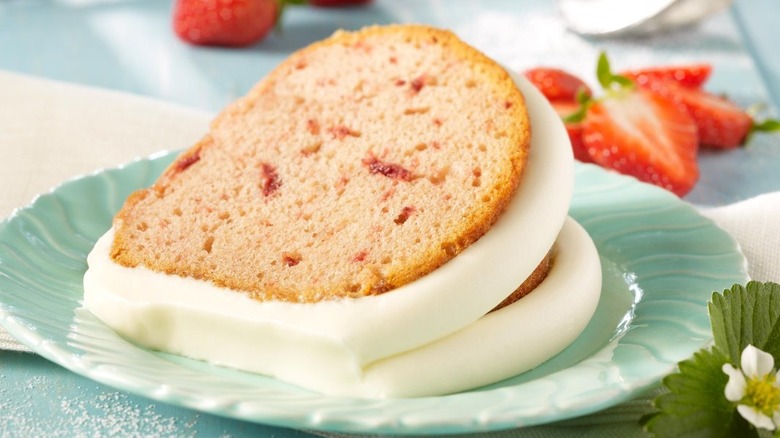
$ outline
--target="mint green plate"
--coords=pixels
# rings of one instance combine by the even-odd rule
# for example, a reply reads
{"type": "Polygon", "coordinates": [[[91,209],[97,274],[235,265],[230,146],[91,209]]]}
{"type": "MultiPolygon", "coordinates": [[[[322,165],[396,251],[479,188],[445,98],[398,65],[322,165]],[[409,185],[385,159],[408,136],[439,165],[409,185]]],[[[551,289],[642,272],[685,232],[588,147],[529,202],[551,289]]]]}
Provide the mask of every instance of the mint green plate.
{"type": "Polygon", "coordinates": [[[164,154],[67,182],[20,210],[0,226],[0,323],[13,335],[41,355],[83,376],[153,399],[229,417],[282,426],[328,431],[401,434],[478,432],[539,424],[590,413],[624,401],[655,385],[682,360],[707,343],[711,335],[705,306],[712,293],[747,281],[746,262],[735,241],[689,205],[661,190],[586,164],[577,167],[575,196],[570,213],[591,233],[602,258],[604,285],[596,315],[582,335],[567,349],[538,368],[502,382],[463,393],[415,399],[364,400],[323,396],[262,376],[211,366],[205,363],[145,350],[121,339],[81,307],[86,256],[96,239],[109,228],[112,218],[130,192],[151,183],[172,159],[172,154],[164,154]]]}

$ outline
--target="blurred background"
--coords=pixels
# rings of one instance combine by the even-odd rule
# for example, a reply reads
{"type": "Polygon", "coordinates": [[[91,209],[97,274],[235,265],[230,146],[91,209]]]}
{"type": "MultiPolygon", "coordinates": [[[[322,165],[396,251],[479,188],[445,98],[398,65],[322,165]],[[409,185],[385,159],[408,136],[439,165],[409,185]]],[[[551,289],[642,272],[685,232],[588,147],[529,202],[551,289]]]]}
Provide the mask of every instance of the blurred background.
{"type": "Polygon", "coordinates": [[[466,40],[512,69],[519,70],[541,65],[563,67],[592,81],[598,51],[607,49],[616,67],[697,61],[708,61],[716,66],[710,85],[714,89],[728,90],[736,101],[764,93],[780,98],[780,81],[763,80],[780,77],[777,60],[754,59],[755,44],[768,44],[765,28],[753,23],[779,16],[771,0],[737,0],[732,7],[693,26],[646,37],[599,39],[583,37],[567,30],[554,1],[542,0],[376,0],[361,6],[334,8],[303,6],[287,6],[279,28],[257,44],[239,49],[192,46],[178,39],[171,29],[173,2],[162,0],[3,0],[0,4],[0,69],[142,94],[215,112],[241,94],[290,53],[341,28],[354,29],[373,24],[419,22],[450,28],[466,40]]]}
{"type": "MultiPolygon", "coordinates": [[[[544,0],[427,0],[374,0],[358,6],[331,8],[297,5],[287,6],[278,27],[258,43],[240,49],[191,45],[178,38],[172,30],[173,2],[160,0],[0,0],[0,69],[143,95],[215,113],[244,92],[294,50],[332,34],[337,28],[354,29],[373,24],[418,22],[445,27],[456,31],[462,38],[515,71],[541,66],[564,68],[594,85],[597,53],[606,49],[616,70],[662,64],[705,62],[715,67],[706,89],[727,96],[744,107],[756,106],[769,115],[775,115],[774,104],[780,101],[780,58],[772,46],[778,35],[772,20],[780,15],[780,10],[773,0],[739,0],[693,25],[642,36],[602,38],[585,37],[567,29],[556,2],[544,0]]],[[[750,148],[725,153],[705,151],[700,158],[703,177],[686,199],[699,204],[723,204],[780,188],[780,178],[771,178],[776,146],[764,135],[755,137],[750,148]],[[751,164],[753,176],[749,183],[743,182],[743,164],[751,164]]]]}

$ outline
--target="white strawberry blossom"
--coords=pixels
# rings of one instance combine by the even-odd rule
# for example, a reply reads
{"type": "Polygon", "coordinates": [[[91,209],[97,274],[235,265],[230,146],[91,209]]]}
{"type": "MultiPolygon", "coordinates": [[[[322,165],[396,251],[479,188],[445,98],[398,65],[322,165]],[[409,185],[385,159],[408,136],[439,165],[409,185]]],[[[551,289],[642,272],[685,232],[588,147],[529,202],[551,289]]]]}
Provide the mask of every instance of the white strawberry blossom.
{"type": "Polygon", "coordinates": [[[741,354],[740,368],[736,368],[729,364],[724,364],[722,369],[729,377],[725,390],[725,396],[729,401],[737,403],[737,410],[744,418],[756,427],[772,431],[780,427],[780,373],[774,369],[774,360],[773,356],[749,344],[741,354]]]}

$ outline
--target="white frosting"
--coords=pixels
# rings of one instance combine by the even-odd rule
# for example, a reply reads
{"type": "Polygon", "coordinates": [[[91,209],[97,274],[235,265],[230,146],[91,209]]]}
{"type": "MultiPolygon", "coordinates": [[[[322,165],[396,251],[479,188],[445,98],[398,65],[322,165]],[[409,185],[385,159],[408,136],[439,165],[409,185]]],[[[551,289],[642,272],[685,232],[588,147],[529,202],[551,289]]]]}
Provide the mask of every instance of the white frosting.
{"type": "Polygon", "coordinates": [[[594,312],[600,296],[601,284],[601,272],[598,254],[587,232],[572,219],[568,219],[556,241],[554,265],[543,282],[531,293],[514,303],[484,316],[464,329],[417,349],[375,362],[363,370],[363,380],[355,393],[372,396],[419,396],[457,392],[496,382],[536,367],[568,346],[584,329],[594,312]]]}
{"type": "MultiPolygon", "coordinates": [[[[90,274],[85,277],[85,303],[87,308],[124,336],[142,345],[241,369],[270,375],[324,393],[364,397],[402,397],[444,394],[472,388],[510,377],[532,368],[561,351],[579,335],[593,314],[600,295],[601,273],[598,254],[587,233],[574,221],[569,218],[557,240],[553,267],[543,282],[530,294],[515,303],[486,315],[464,328],[432,342],[404,352],[361,366],[338,339],[297,326],[292,326],[257,316],[267,303],[253,301],[236,292],[222,290],[194,280],[157,274],[145,269],[128,269],[112,263],[108,255],[111,233],[101,238],[90,257],[90,274]]],[[[274,303],[280,321],[290,308],[321,306],[274,303]]],[[[354,326],[355,330],[371,331],[371,326],[354,326]]]]}
{"type": "Polygon", "coordinates": [[[448,263],[419,280],[379,296],[305,304],[255,301],[238,292],[218,288],[206,282],[156,273],[144,268],[125,268],[110,261],[111,230],[99,240],[88,259],[89,268],[84,278],[85,306],[114,330],[141,345],[268,375],[321,392],[366,397],[432,395],[481,385],[527,370],[560,351],[578,335],[592,315],[601,286],[597,255],[587,234],[571,223],[562,232],[558,257],[548,279],[528,297],[500,311],[483,316],[527,278],[553,244],[565,220],[573,184],[573,162],[568,140],[558,117],[535,89],[522,79],[515,77],[525,95],[534,132],[531,151],[521,186],[505,212],[489,232],[448,263]],[[582,276],[560,274],[582,269],[582,276]],[[533,318],[531,325],[518,318],[533,318]],[[529,333],[537,337],[519,339],[529,333]]]}

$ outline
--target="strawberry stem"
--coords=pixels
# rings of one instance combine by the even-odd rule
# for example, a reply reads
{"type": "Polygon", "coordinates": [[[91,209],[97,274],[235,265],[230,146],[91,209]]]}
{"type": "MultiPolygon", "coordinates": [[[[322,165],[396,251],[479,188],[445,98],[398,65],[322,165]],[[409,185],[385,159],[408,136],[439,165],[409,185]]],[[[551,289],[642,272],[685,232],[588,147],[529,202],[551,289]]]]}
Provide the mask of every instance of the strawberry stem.
{"type": "Polygon", "coordinates": [[[780,131],[780,120],[776,119],[767,119],[760,122],[756,122],[754,121],[742,145],[747,145],[750,141],[752,137],[755,133],[767,133],[776,132],[780,131]]]}
{"type": "Polygon", "coordinates": [[[750,130],[756,132],[771,132],[780,131],[780,120],[774,119],[768,119],[758,123],[754,123],[750,130]]]}

